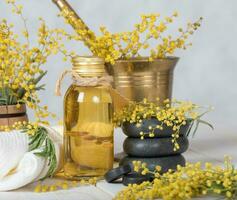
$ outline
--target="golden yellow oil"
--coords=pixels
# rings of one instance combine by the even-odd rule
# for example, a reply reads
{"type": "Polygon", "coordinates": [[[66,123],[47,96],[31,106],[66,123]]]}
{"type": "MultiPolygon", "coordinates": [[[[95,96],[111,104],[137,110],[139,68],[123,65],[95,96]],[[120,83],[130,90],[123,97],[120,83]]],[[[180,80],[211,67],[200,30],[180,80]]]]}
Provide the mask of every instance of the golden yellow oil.
{"type": "Polygon", "coordinates": [[[108,89],[103,87],[81,87],[72,85],[68,90],[65,96],[64,103],[64,172],[66,177],[73,179],[84,177],[99,176],[103,176],[107,171],[113,167],[113,158],[114,154],[113,149],[113,138],[112,109],[112,99],[108,89]]]}

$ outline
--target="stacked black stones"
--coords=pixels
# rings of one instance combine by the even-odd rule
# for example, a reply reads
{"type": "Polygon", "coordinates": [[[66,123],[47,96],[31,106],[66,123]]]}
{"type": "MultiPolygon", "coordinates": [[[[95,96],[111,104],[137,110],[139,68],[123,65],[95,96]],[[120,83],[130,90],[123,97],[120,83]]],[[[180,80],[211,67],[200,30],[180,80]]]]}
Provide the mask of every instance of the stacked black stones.
{"type": "Polygon", "coordinates": [[[186,135],[190,127],[190,123],[188,122],[180,128],[179,135],[177,142],[180,148],[174,152],[174,145],[172,142],[172,135],[174,132],[171,127],[163,126],[163,130],[157,129],[154,130],[154,137],[151,138],[148,136],[142,139],[140,133],[150,133],[149,127],[155,127],[162,124],[155,118],[150,119],[144,119],[142,122],[140,127],[137,127],[135,123],[123,122],[122,129],[124,134],[128,136],[125,140],[123,146],[124,151],[127,155],[120,160],[120,166],[124,166],[128,165],[132,166],[132,161],[139,161],[147,163],[148,170],[154,171],[156,166],[158,165],[162,168],[161,173],[166,173],[169,169],[176,170],[177,165],[185,166],[185,158],[181,154],[185,152],[188,148],[189,142],[186,135]]]}

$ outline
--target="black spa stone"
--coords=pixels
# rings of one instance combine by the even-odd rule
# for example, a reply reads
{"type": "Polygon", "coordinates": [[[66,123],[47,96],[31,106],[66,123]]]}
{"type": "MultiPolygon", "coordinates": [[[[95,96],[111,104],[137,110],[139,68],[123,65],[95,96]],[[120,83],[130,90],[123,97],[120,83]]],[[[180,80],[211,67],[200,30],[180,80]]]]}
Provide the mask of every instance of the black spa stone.
{"type": "MultiPolygon", "coordinates": [[[[143,119],[139,128],[138,126],[137,128],[136,123],[123,122],[122,127],[123,133],[129,137],[137,137],[135,138],[141,137],[140,132],[146,133],[150,133],[149,126],[154,127],[158,126],[156,125],[161,125],[161,122],[159,121],[155,118],[151,118],[149,119],[143,119]]],[[[171,136],[174,132],[172,129],[172,127],[169,127],[165,125],[163,125],[163,130],[157,129],[154,130],[155,137],[171,137],[171,136]]],[[[192,121],[188,120],[186,121],[186,125],[182,125],[179,132],[180,135],[184,135],[187,134],[191,124],[191,122],[192,121]]]]}
{"type": "Polygon", "coordinates": [[[123,145],[124,152],[130,156],[139,157],[156,157],[174,155],[183,153],[188,149],[189,143],[189,142],[186,136],[180,136],[177,140],[178,145],[179,143],[180,149],[174,151],[174,144],[172,143],[172,139],[171,137],[167,138],[146,138],[142,140],[139,138],[126,138],[123,145]]]}
{"type": "Polygon", "coordinates": [[[120,166],[116,168],[112,169],[108,171],[107,172],[104,176],[104,177],[107,182],[111,183],[121,178],[122,176],[127,174],[131,172],[132,170],[130,165],[122,165],[124,166],[120,166]]]}
{"type": "MultiPolygon", "coordinates": [[[[152,171],[154,171],[156,166],[158,165],[162,168],[161,173],[165,173],[166,172],[170,169],[172,170],[176,170],[178,164],[179,165],[184,166],[185,164],[185,158],[181,155],[172,155],[174,156],[169,156],[153,158],[147,158],[131,157],[127,156],[122,159],[119,164],[121,166],[126,165],[130,165],[133,170],[133,165],[132,162],[135,161],[139,161],[147,163],[147,168],[152,171]]],[[[135,171],[131,171],[133,172],[135,171]]]]}
{"type": "Polygon", "coordinates": [[[127,174],[123,176],[123,178],[122,183],[127,186],[130,184],[140,184],[144,182],[145,181],[151,181],[154,179],[151,176],[147,175],[143,175],[136,173],[129,173],[131,174],[127,174]]]}

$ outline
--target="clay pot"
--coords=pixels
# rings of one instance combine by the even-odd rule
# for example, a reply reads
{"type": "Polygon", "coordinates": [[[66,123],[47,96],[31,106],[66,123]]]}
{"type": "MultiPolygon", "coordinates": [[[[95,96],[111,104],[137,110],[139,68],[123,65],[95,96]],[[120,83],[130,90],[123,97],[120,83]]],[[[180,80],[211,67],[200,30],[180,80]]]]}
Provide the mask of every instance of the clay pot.
{"type": "Polygon", "coordinates": [[[16,105],[12,105],[0,106],[0,126],[11,126],[15,124],[15,123],[20,121],[21,122],[26,121],[26,122],[28,121],[28,117],[26,112],[26,108],[25,104],[21,104],[20,108],[17,108],[16,105]]]}

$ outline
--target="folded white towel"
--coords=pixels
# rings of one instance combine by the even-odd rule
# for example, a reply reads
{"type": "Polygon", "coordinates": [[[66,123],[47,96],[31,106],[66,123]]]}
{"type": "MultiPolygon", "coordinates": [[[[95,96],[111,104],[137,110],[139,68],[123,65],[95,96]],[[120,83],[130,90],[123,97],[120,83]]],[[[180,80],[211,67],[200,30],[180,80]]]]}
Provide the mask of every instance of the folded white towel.
{"type": "MultiPolygon", "coordinates": [[[[54,144],[55,150],[57,161],[57,172],[62,166],[62,154],[63,154],[62,150],[63,150],[62,146],[63,142],[63,138],[61,134],[60,134],[54,129],[48,126],[42,125],[48,132],[48,134],[50,138],[53,142],[54,144]]],[[[35,181],[39,180],[45,177],[49,169],[48,162],[45,162],[45,165],[42,171],[39,176],[39,177],[36,178],[35,181]]]]}
{"type": "Polygon", "coordinates": [[[17,166],[24,155],[28,150],[28,135],[24,134],[19,131],[11,131],[10,133],[0,132],[0,179],[7,175],[9,172],[17,166]]]}
{"type": "MultiPolygon", "coordinates": [[[[23,133],[20,131],[12,131],[8,133],[0,132],[0,191],[7,191],[17,189],[37,180],[42,179],[47,173],[49,168],[47,159],[38,156],[33,153],[41,150],[39,149],[35,150],[31,152],[28,152],[28,142],[29,142],[27,134],[23,133]]],[[[50,137],[54,143],[55,147],[58,166],[56,167],[60,168],[62,147],[62,136],[53,129],[49,127],[45,126],[48,132],[50,137]]]]}
{"type": "Polygon", "coordinates": [[[45,159],[38,156],[34,155],[34,152],[27,152],[23,157],[16,169],[13,172],[13,173],[7,176],[3,177],[0,181],[0,191],[5,191],[14,190],[24,186],[34,181],[36,177],[38,177],[45,165],[45,159]]]}

